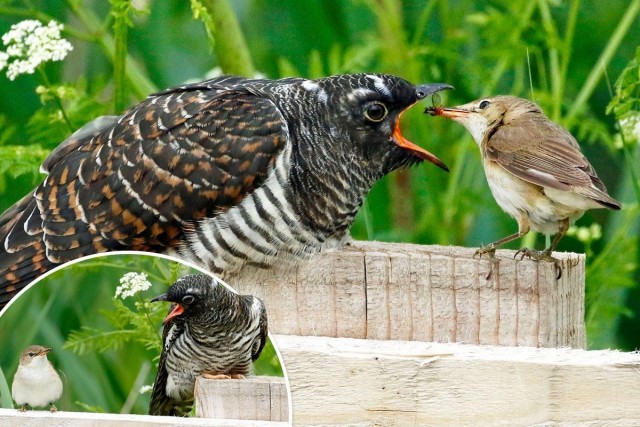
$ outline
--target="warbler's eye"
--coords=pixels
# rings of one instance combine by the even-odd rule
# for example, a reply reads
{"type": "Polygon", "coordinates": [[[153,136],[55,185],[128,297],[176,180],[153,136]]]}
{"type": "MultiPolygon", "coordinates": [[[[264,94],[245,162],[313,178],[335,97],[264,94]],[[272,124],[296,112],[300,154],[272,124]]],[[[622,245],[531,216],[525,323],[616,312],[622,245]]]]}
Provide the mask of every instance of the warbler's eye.
{"type": "Polygon", "coordinates": [[[375,122],[379,122],[383,120],[386,116],[388,112],[386,107],[384,104],[377,102],[369,104],[365,107],[364,114],[365,118],[370,121],[375,122]]]}
{"type": "Polygon", "coordinates": [[[35,353],[34,352],[30,352],[28,353],[29,357],[34,357],[35,355],[35,353]]]}
{"type": "Polygon", "coordinates": [[[189,305],[193,303],[195,299],[196,298],[192,295],[187,295],[182,298],[182,303],[189,305]]]}
{"type": "Polygon", "coordinates": [[[479,105],[479,109],[483,109],[487,108],[490,104],[491,103],[487,100],[483,100],[479,105]]]}

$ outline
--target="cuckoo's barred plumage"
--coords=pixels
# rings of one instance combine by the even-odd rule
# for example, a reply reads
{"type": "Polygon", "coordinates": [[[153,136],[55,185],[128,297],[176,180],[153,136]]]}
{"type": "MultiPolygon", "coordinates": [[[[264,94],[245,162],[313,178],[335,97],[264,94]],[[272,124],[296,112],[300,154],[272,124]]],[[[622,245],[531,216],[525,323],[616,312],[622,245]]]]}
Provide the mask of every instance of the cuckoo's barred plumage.
{"type": "Polygon", "coordinates": [[[256,297],[236,294],[208,275],[191,275],[177,280],[166,292],[151,301],[168,301],[174,304],[164,321],[163,336],[163,348],[153,388],[149,411],[150,415],[166,415],[183,416],[189,413],[193,404],[195,379],[204,374],[237,377],[251,373],[253,363],[259,356],[267,340],[267,315],[262,301],[256,297]]]}
{"type": "Polygon", "coordinates": [[[398,122],[403,111],[430,94],[451,87],[445,84],[414,85],[391,75],[355,74],[312,80],[293,78],[280,80],[248,79],[227,76],[174,88],[152,95],[120,116],[100,117],[79,130],[53,151],[40,168],[48,175],[38,188],[0,216],[0,305],[7,302],[20,288],[55,265],[84,255],[113,250],[173,251],[216,272],[233,272],[246,263],[267,266],[279,261],[303,259],[326,247],[340,244],[364,198],[375,181],[391,171],[427,160],[447,169],[439,159],[402,137],[398,122]]]}

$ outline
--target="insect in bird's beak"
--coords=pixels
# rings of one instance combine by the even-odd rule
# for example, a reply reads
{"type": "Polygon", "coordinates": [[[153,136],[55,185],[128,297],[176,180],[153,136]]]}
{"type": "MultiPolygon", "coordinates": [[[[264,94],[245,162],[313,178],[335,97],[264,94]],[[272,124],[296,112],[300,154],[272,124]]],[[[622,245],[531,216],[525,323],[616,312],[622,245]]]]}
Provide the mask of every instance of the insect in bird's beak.
{"type": "Polygon", "coordinates": [[[424,112],[434,116],[440,116],[450,118],[454,118],[467,116],[469,113],[469,111],[463,109],[455,108],[447,108],[440,106],[436,107],[428,107],[424,112]]]}

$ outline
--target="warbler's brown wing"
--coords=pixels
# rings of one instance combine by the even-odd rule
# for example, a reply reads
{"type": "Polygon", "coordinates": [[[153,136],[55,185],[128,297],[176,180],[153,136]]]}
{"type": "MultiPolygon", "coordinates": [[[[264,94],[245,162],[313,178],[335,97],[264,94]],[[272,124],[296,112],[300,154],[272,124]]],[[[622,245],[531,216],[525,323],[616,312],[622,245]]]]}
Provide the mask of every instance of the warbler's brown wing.
{"type": "Polygon", "coordinates": [[[240,79],[221,79],[173,89],[151,96],[117,119],[108,119],[66,142],[45,161],[44,167],[50,173],[31,198],[25,198],[0,218],[0,305],[6,303],[21,287],[56,264],[94,253],[121,249],[161,251],[179,244],[185,224],[227,210],[263,182],[287,138],[286,123],[272,101],[243,90],[240,79]]]}
{"type": "Polygon", "coordinates": [[[592,199],[602,205],[612,209],[620,209],[620,203],[609,196],[604,185],[587,159],[581,152],[577,143],[569,132],[545,119],[536,122],[534,126],[523,126],[516,120],[507,125],[499,126],[484,146],[485,158],[495,162],[511,173],[524,180],[540,186],[565,191],[573,192],[592,199]]]}

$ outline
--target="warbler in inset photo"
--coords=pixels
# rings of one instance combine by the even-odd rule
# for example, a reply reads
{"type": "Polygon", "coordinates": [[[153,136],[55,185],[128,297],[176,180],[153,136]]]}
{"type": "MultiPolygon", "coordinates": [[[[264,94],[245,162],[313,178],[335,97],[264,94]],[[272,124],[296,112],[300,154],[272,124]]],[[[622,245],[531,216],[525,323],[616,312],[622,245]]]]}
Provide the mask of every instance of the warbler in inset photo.
{"type": "Polygon", "coordinates": [[[15,374],[12,385],[12,396],[17,405],[21,405],[19,411],[24,412],[29,408],[44,407],[49,406],[50,412],[56,412],[58,408],[53,404],[61,397],[63,390],[63,385],[58,373],[51,363],[47,358],[47,354],[51,352],[51,348],[38,345],[32,345],[25,349],[21,354],[18,368],[15,374]]]}

